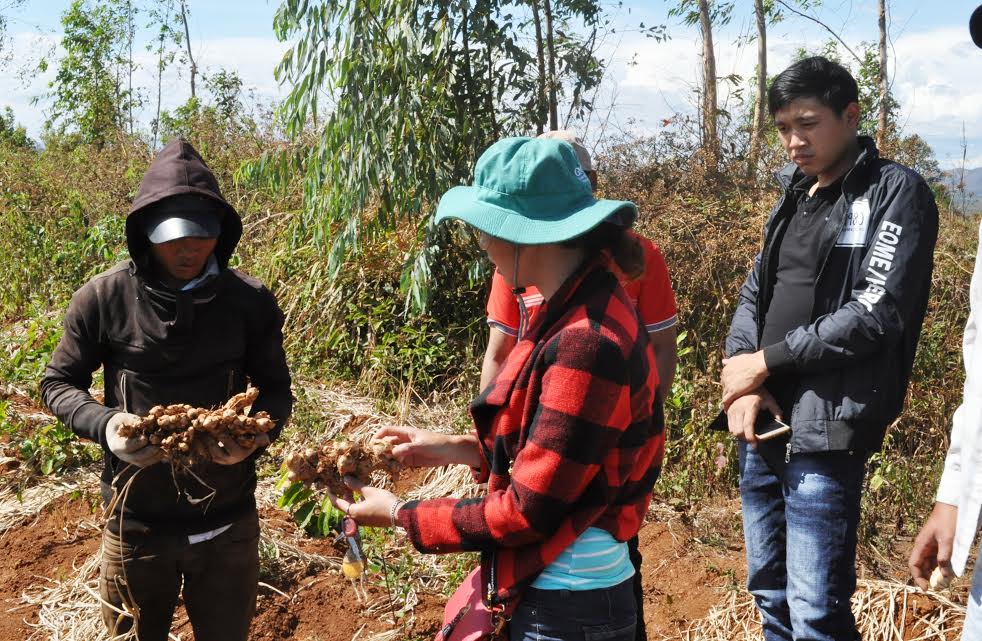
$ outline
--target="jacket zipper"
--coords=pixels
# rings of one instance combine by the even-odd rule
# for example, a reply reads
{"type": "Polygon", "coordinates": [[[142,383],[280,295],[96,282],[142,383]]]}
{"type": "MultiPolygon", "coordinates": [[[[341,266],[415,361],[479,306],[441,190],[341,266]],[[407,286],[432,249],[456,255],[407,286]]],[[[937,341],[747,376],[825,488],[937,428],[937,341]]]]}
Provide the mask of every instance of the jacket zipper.
{"type": "Polygon", "coordinates": [[[123,411],[126,413],[129,413],[127,396],[127,384],[126,372],[122,372],[120,380],[121,399],[123,411]]]}

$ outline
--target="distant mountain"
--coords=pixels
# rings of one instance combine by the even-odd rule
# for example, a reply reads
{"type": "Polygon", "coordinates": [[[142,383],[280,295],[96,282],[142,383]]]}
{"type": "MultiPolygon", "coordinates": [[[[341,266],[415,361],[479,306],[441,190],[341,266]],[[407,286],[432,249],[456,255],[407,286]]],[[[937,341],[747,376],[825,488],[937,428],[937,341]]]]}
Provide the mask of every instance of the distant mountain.
{"type": "MultiPolygon", "coordinates": [[[[982,167],[978,167],[971,169],[966,169],[964,175],[966,202],[966,208],[970,214],[982,210],[982,167]]],[[[961,192],[957,189],[961,176],[961,171],[956,169],[946,172],[945,179],[945,183],[950,189],[956,205],[961,207],[962,203],[961,192]]]]}

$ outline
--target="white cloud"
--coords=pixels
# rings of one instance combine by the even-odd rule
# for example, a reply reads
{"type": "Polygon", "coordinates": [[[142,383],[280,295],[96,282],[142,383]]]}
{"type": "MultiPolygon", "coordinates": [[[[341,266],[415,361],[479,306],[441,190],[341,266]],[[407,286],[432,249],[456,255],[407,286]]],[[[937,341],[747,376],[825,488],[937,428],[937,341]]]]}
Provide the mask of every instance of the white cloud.
{"type": "Polygon", "coordinates": [[[51,54],[56,50],[59,39],[53,36],[30,33],[16,33],[11,36],[12,59],[0,75],[0,107],[8,106],[12,108],[17,121],[27,127],[31,134],[36,134],[41,128],[44,118],[42,111],[45,104],[43,96],[48,90],[48,84],[55,76],[55,68],[51,65],[46,73],[37,72],[37,66],[42,59],[50,59],[51,54]],[[39,100],[38,104],[32,104],[35,99],[39,100]]]}
{"type": "MultiPolygon", "coordinates": [[[[50,105],[48,84],[56,75],[59,36],[18,33],[12,36],[13,58],[4,73],[0,74],[0,107],[8,105],[13,108],[17,121],[26,126],[33,136],[41,131],[45,117],[44,110],[50,105]],[[47,58],[50,64],[47,73],[39,74],[34,71],[41,57],[47,58]]],[[[277,85],[272,71],[290,44],[280,42],[272,37],[227,37],[192,41],[192,48],[199,71],[197,89],[200,95],[205,92],[202,75],[222,69],[236,72],[242,80],[244,93],[253,92],[262,102],[284,97],[286,91],[277,85]]],[[[138,118],[146,124],[154,115],[156,107],[156,55],[141,47],[133,52],[138,68],[133,77],[133,84],[143,92],[146,103],[138,118]]],[[[187,68],[180,68],[175,64],[165,71],[162,83],[162,106],[164,110],[172,109],[187,100],[190,90],[187,68]]]]}
{"type": "MultiPolygon", "coordinates": [[[[918,133],[930,143],[944,168],[961,163],[960,137],[963,121],[968,138],[968,155],[976,160],[970,166],[982,166],[982,84],[978,70],[982,64],[982,52],[974,47],[962,25],[899,35],[890,54],[894,93],[900,104],[900,120],[907,133],[918,133]]],[[[680,112],[694,112],[694,90],[701,75],[701,43],[697,29],[674,28],[672,40],[660,43],[631,34],[602,54],[612,60],[606,86],[599,92],[594,123],[606,117],[612,102],[611,119],[626,128],[649,132],[659,130],[662,120],[680,112]]],[[[221,68],[237,71],[247,92],[251,90],[263,101],[281,98],[287,93],[273,79],[273,69],[289,45],[270,37],[213,38],[192,40],[198,67],[204,72],[221,68]]],[[[38,59],[57,46],[58,36],[20,33],[14,35],[14,61],[0,77],[0,105],[10,104],[18,118],[34,135],[42,128],[44,100],[33,106],[30,99],[44,94],[55,67],[40,77],[30,73],[28,82],[22,84],[14,70],[34,67],[38,59]]],[[[768,64],[771,74],[788,65],[798,47],[820,48],[827,39],[825,32],[783,24],[768,35],[768,64]]],[[[737,74],[744,78],[743,90],[748,90],[756,64],[756,43],[735,45],[733,32],[716,37],[717,75],[737,74]]],[[[149,122],[155,107],[155,56],[141,48],[137,56],[140,68],[133,81],[147,92],[147,102],[140,119],[149,122]]],[[[164,75],[163,106],[168,110],[185,101],[189,93],[187,70],[173,68],[164,75]]],[[[734,88],[723,82],[719,88],[722,107],[735,108],[734,88]]]]}
{"type": "MultiPolygon", "coordinates": [[[[968,135],[969,154],[978,167],[982,158],[982,84],[978,70],[982,65],[982,53],[972,43],[965,28],[944,27],[928,31],[906,33],[897,38],[890,53],[890,70],[895,73],[891,87],[900,105],[900,121],[906,133],[918,133],[930,143],[945,168],[961,161],[960,136],[963,121],[968,135]]],[[[634,118],[640,130],[653,131],[658,121],[677,111],[693,113],[693,92],[702,73],[701,42],[697,30],[676,33],[672,40],[662,43],[638,39],[624,42],[614,54],[609,78],[617,85],[618,111],[624,116],[634,118]]],[[[745,88],[750,86],[756,66],[756,44],[737,46],[730,34],[716,40],[717,75],[738,74],[745,79],[745,88]]],[[[815,32],[813,41],[803,40],[800,32],[772,32],[768,37],[768,67],[771,74],[787,66],[800,46],[818,49],[826,40],[826,33],[815,32]]],[[[734,106],[728,85],[720,84],[721,107],[734,106]]]]}

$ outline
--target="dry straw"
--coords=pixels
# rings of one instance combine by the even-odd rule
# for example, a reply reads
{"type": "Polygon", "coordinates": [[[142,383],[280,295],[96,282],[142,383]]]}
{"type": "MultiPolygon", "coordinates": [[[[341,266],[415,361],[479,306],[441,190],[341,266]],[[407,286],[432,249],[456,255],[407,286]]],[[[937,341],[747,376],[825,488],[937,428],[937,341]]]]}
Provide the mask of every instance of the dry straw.
{"type": "MultiPolygon", "coordinates": [[[[30,588],[21,596],[21,604],[15,609],[37,612],[38,622],[30,624],[34,631],[26,641],[129,641],[136,638],[133,631],[110,639],[101,617],[102,600],[99,595],[99,569],[101,561],[101,553],[96,553],[88,558],[81,566],[74,567],[69,577],[61,580],[47,579],[45,583],[30,588]]],[[[261,547],[276,558],[279,567],[301,566],[307,568],[340,568],[339,560],[305,552],[274,535],[272,531],[264,527],[261,536],[261,547]]],[[[170,635],[171,641],[181,641],[177,636],[170,635]]]]}
{"type": "Polygon", "coordinates": [[[83,470],[65,476],[55,483],[45,482],[19,492],[14,488],[9,487],[0,490],[0,537],[12,529],[37,519],[44,508],[61,497],[97,486],[97,477],[91,471],[83,470]]]}
{"type": "MultiPolygon", "coordinates": [[[[891,581],[860,580],[852,601],[852,607],[863,641],[949,641],[959,638],[964,620],[965,608],[953,602],[941,593],[926,593],[916,588],[891,581]]],[[[732,591],[704,617],[682,633],[682,641],[763,641],[760,616],[749,593],[732,591]]]]}

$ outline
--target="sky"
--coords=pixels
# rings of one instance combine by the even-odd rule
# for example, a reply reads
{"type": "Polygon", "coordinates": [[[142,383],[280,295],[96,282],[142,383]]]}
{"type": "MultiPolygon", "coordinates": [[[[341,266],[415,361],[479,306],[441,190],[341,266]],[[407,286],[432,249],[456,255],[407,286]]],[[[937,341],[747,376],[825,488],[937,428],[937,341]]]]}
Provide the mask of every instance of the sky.
{"type": "MultiPolygon", "coordinates": [[[[982,49],[975,48],[967,30],[968,17],[980,0],[889,0],[890,69],[893,94],[899,103],[899,121],[905,134],[917,133],[929,142],[943,168],[954,168],[962,163],[962,132],[964,126],[968,167],[982,167],[982,49]]],[[[616,31],[607,35],[601,54],[610,62],[603,83],[595,98],[598,113],[581,129],[587,139],[617,130],[633,134],[652,134],[677,113],[691,113],[695,107],[695,90],[701,71],[701,43],[698,27],[688,27],[667,16],[670,4],[664,0],[627,0],[609,11],[616,31]],[[639,22],[667,25],[671,38],[663,43],[645,38],[635,28],[639,22]]],[[[191,42],[198,65],[205,73],[223,68],[236,71],[258,100],[274,103],[287,93],[273,78],[273,68],[290,44],[278,42],[272,31],[272,19],[279,3],[271,0],[191,0],[191,42]]],[[[41,130],[49,100],[45,96],[54,66],[45,75],[35,72],[38,59],[57,59],[61,15],[70,4],[69,0],[27,0],[25,5],[8,13],[8,32],[13,38],[12,59],[0,73],[0,108],[8,104],[33,136],[41,130]]],[[[738,73],[749,87],[756,63],[756,45],[745,38],[755,30],[751,0],[737,0],[731,22],[714,33],[718,77],[738,73]]],[[[824,0],[812,13],[834,30],[855,50],[862,43],[878,39],[876,0],[824,0]]],[[[823,28],[806,19],[788,14],[782,22],[768,27],[768,64],[771,75],[788,65],[797,49],[819,50],[831,36],[823,28]]],[[[174,69],[164,76],[164,109],[183,103],[188,94],[187,71],[174,69]]],[[[141,49],[136,59],[143,67],[134,80],[136,85],[154,86],[152,54],[141,49]]],[[[721,107],[736,107],[735,96],[724,83],[720,88],[721,107]]],[[[142,118],[152,117],[147,109],[142,118]]]]}

